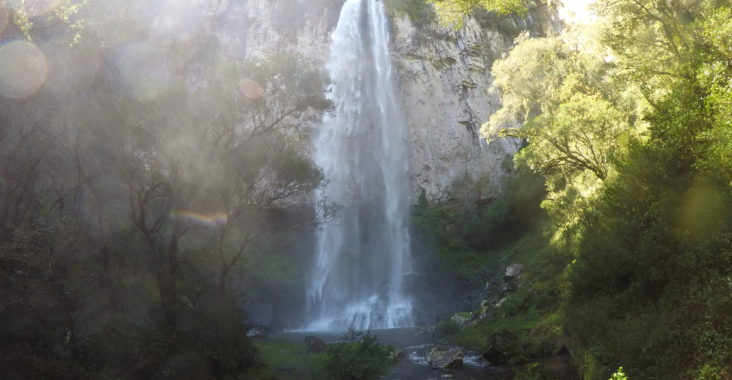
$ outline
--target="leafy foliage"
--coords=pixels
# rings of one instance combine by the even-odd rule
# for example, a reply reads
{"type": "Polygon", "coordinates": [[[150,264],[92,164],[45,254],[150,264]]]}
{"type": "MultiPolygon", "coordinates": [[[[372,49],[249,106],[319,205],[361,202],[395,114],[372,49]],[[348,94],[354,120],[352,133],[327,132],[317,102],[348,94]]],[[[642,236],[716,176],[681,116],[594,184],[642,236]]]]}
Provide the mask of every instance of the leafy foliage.
{"type": "Polygon", "coordinates": [[[369,332],[360,332],[350,329],[343,337],[343,342],[328,345],[326,353],[327,357],[317,365],[313,373],[314,379],[333,380],[372,380],[384,375],[389,367],[394,364],[394,359],[390,357],[389,349],[377,343],[377,337],[369,332]]]}
{"type": "Polygon", "coordinates": [[[528,141],[515,160],[546,176],[549,195],[542,205],[548,212],[553,236],[551,244],[574,254],[570,265],[553,269],[564,304],[560,317],[566,334],[577,340],[580,366],[587,378],[606,378],[619,365],[641,378],[723,378],[731,373],[731,348],[729,280],[732,191],[728,165],[732,156],[729,111],[732,77],[726,40],[730,25],[730,4],[719,1],[682,2],[602,0],[596,5],[604,19],[595,27],[559,38],[531,39],[520,37],[514,50],[494,66],[495,84],[502,90],[503,106],[482,129],[488,138],[517,137],[528,141]]]}
{"type": "Polygon", "coordinates": [[[611,378],[608,380],[629,380],[629,379],[625,373],[623,367],[619,367],[617,371],[616,372],[612,374],[611,378]]]}
{"type": "Polygon", "coordinates": [[[384,3],[387,9],[391,14],[402,15],[406,15],[412,23],[418,26],[424,26],[433,21],[436,17],[435,12],[431,4],[426,0],[391,0],[384,3]]]}
{"type": "Polygon", "coordinates": [[[537,206],[544,195],[544,190],[541,177],[524,170],[519,170],[507,189],[495,199],[476,199],[476,192],[464,188],[483,187],[480,182],[475,183],[468,179],[454,186],[453,193],[445,199],[431,204],[423,197],[413,212],[415,223],[430,232],[437,240],[439,257],[461,278],[468,281],[476,281],[489,262],[496,259],[485,251],[498,250],[514,242],[526,229],[539,221],[543,216],[543,211],[537,206]]]}
{"type": "Polygon", "coordinates": [[[528,11],[530,0],[426,0],[435,5],[434,6],[438,17],[438,21],[443,25],[455,28],[462,28],[464,21],[464,17],[477,10],[485,10],[498,13],[502,15],[513,14],[524,16],[528,11]]]}
{"type": "MultiPolygon", "coordinates": [[[[250,288],[231,289],[230,272],[246,272],[245,265],[259,265],[248,257],[258,248],[277,203],[310,191],[322,184],[323,174],[296,146],[306,126],[332,106],[322,93],[326,78],[302,57],[281,51],[265,52],[255,58],[241,59],[220,38],[222,25],[207,25],[207,11],[197,3],[150,11],[150,2],[65,1],[8,4],[13,23],[7,25],[3,37],[24,36],[40,45],[50,68],[46,84],[24,99],[0,98],[0,270],[3,274],[0,307],[3,319],[0,331],[4,344],[0,372],[14,378],[226,378],[241,376],[257,364],[257,353],[244,331],[239,299],[252,299],[250,288]],[[33,15],[27,6],[49,6],[48,13],[33,15]],[[173,22],[157,23],[158,13],[165,13],[173,22]],[[185,23],[184,31],[173,24],[185,23]]],[[[299,274],[280,254],[277,259],[265,263],[266,271],[291,279],[285,286],[296,287],[299,274]]],[[[283,293],[273,283],[262,283],[274,293],[283,293]]]]}

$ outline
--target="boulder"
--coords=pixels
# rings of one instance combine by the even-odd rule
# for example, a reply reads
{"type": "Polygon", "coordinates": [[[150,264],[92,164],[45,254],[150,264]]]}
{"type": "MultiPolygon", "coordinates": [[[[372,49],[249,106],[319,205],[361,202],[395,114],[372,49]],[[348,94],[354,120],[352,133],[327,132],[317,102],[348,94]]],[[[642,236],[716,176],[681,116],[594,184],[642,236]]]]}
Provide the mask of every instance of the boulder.
{"type": "Polygon", "coordinates": [[[393,360],[397,360],[401,359],[405,357],[405,353],[404,352],[401,348],[394,346],[390,346],[388,347],[389,353],[389,359],[393,360]]]}
{"type": "Polygon", "coordinates": [[[451,316],[450,320],[461,328],[464,328],[475,324],[476,323],[472,321],[472,318],[471,313],[465,312],[461,312],[455,314],[451,316]]]}
{"type": "Polygon", "coordinates": [[[446,350],[441,350],[433,346],[427,353],[427,359],[431,368],[440,369],[451,369],[463,367],[463,352],[458,348],[450,348],[446,350]]]}
{"type": "Polygon", "coordinates": [[[265,328],[259,327],[254,327],[256,328],[249,329],[246,334],[248,338],[265,338],[269,336],[269,332],[265,328]]]}
{"type": "Polygon", "coordinates": [[[325,351],[327,347],[326,343],[320,339],[314,336],[305,336],[304,340],[306,347],[306,351],[309,353],[321,353],[325,351]]]}
{"type": "Polygon", "coordinates": [[[488,318],[491,314],[492,310],[491,306],[488,305],[484,305],[479,308],[477,315],[478,321],[488,318]]]}
{"type": "Polygon", "coordinates": [[[503,297],[497,302],[496,302],[494,307],[496,308],[500,308],[508,299],[508,297],[503,297]]]}
{"type": "Polygon", "coordinates": [[[504,276],[504,281],[509,282],[520,276],[524,269],[524,265],[513,263],[515,264],[510,264],[506,269],[504,276]]]}

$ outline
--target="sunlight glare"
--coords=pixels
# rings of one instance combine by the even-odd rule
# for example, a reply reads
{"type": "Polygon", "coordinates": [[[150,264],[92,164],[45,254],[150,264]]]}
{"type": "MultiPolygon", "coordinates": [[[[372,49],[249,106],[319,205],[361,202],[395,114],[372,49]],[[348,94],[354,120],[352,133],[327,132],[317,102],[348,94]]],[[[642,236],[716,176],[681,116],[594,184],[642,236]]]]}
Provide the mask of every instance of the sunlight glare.
{"type": "Polygon", "coordinates": [[[167,40],[183,41],[192,39],[200,29],[202,22],[202,10],[198,7],[196,3],[181,2],[177,0],[168,0],[162,4],[158,12],[157,16],[153,19],[150,31],[153,36],[167,40]]]}
{"type": "Polygon", "coordinates": [[[590,8],[591,4],[594,3],[594,0],[561,0],[562,4],[559,10],[559,16],[565,23],[572,24],[589,24],[596,21],[597,17],[590,8]]]}
{"type": "Polygon", "coordinates": [[[24,41],[16,41],[0,46],[0,95],[9,98],[24,98],[36,92],[43,84],[46,78],[47,72],[47,62],[44,53],[37,48],[34,44],[24,41]]]}

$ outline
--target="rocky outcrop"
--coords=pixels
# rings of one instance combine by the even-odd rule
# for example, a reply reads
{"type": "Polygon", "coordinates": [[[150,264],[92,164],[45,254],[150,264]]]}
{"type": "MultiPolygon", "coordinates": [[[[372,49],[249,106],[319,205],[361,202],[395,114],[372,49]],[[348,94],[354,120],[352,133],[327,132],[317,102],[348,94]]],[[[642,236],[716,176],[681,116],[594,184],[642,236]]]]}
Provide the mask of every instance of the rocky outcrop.
{"type": "Polygon", "coordinates": [[[466,312],[460,312],[450,316],[450,320],[461,328],[463,328],[474,325],[475,321],[473,318],[472,313],[466,312]]]}
{"type": "Polygon", "coordinates": [[[306,351],[309,353],[320,353],[324,352],[327,348],[327,344],[323,341],[315,336],[305,336],[304,340],[306,347],[306,351]]]}
{"type": "Polygon", "coordinates": [[[520,276],[523,271],[524,267],[524,265],[520,264],[511,264],[506,268],[504,276],[504,281],[509,282],[507,281],[512,281],[518,277],[520,276]]]}
{"type": "Polygon", "coordinates": [[[458,348],[450,348],[445,350],[441,350],[433,346],[427,353],[427,359],[431,368],[440,369],[451,369],[463,367],[463,352],[458,348]]]}
{"type": "MultiPolygon", "coordinates": [[[[404,15],[392,15],[392,49],[397,85],[404,114],[409,130],[411,195],[414,203],[423,188],[428,199],[439,199],[452,190],[461,190],[475,198],[488,198],[501,188],[506,172],[504,160],[514,154],[519,146],[518,141],[505,139],[488,143],[479,136],[479,127],[501,105],[498,93],[491,88],[492,80],[490,70],[494,61],[509,51],[516,36],[523,30],[528,30],[534,35],[544,34],[559,27],[553,12],[544,7],[531,10],[526,18],[485,15],[467,20],[463,29],[456,31],[438,26],[434,21],[417,27],[404,15]]],[[[249,0],[238,2],[222,0],[221,38],[233,57],[261,55],[273,49],[290,49],[323,68],[329,54],[330,34],[337,22],[343,0],[249,0]]]]}
{"type": "Polygon", "coordinates": [[[252,338],[265,338],[269,336],[269,333],[266,328],[256,327],[255,328],[249,329],[246,334],[247,337],[252,338]]]}
{"type": "Polygon", "coordinates": [[[401,348],[394,346],[388,346],[388,356],[390,360],[399,360],[405,357],[405,353],[401,348]]]}
{"type": "MultiPolygon", "coordinates": [[[[470,19],[462,31],[452,31],[432,25],[424,28],[416,28],[405,17],[394,20],[394,53],[398,71],[397,77],[410,134],[410,160],[412,193],[414,197],[423,188],[428,199],[438,199],[457,186],[470,186],[474,183],[490,183],[499,186],[504,173],[501,167],[502,160],[516,151],[518,146],[515,141],[502,140],[488,144],[479,134],[480,125],[500,106],[498,94],[491,89],[490,69],[493,58],[485,53],[506,51],[511,45],[510,39],[496,34],[485,34],[475,20],[470,19]]],[[[479,194],[478,197],[487,197],[491,194],[479,194]]]]}
{"type": "Polygon", "coordinates": [[[393,53],[396,61],[398,82],[410,132],[410,160],[413,197],[423,188],[428,199],[442,198],[447,191],[469,193],[471,197],[480,199],[489,198],[502,186],[506,172],[504,160],[511,157],[519,148],[519,141],[511,139],[498,140],[489,143],[479,135],[480,127],[500,105],[499,94],[492,87],[491,67],[494,61],[510,50],[518,33],[525,30],[534,35],[540,35],[559,27],[548,9],[542,8],[531,9],[526,18],[485,14],[467,19],[462,30],[454,30],[441,27],[434,22],[417,27],[405,17],[395,17],[393,24],[393,53]]]}

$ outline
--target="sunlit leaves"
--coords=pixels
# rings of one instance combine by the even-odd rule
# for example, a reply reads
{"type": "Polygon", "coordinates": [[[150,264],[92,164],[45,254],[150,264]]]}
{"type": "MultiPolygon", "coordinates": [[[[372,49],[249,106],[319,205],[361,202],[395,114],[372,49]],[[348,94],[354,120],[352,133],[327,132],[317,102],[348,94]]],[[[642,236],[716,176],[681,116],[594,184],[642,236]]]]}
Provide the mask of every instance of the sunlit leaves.
{"type": "Polygon", "coordinates": [[[456,28],[461,28],[464,24],[464,18],[470,15],[474,10],[482,9],[497,13],[501,15],[515,14],[521,16],[526,15],[531,0],[427,0],[434,5],[437,13],[439,23],[446,26],[456,28]]]}
{"type": "MultiPolygon", "coordinates": [[[[72,31],[72,37],[71,43],[78,43],[81,38],[81,34],[85,28],[85,22],[82,18],[78,17],[80,10],[87,4],[89,0],[11,0],[7,2],[10,9],[10,15],[14,25],[18,28],[26,39],[32,40],[34,25],[40,22],[59,21],[64,24],[72,31]]],[[[0,4],[0,8],[4,7],[0,4]]]]}
{"type": "Polygon", "coordinates": [[[577,46],[556,37],[529,39],[524,36],[517,40],[518,44],[508,57],[495,63],[493,69],[495,84],[502,92],[502,106],[482,128],[482,133],[489,138],[512,136],[527,140],[528,144],[519,154],[519,158],[535,171],[546,176],[551,184],[553,175],[562,177],[565,184],[571,183],[583,171],[591,172],[598,179],[602,180],[608,177],[611,155],[618,150],[622,135],[630,132],[633,112],[619,110],[617,105],[623,97],[614,93],[615,86],[611,76],[612,64],[607,63],[602,55],[588,49],[580,50],[577,46]]]}

